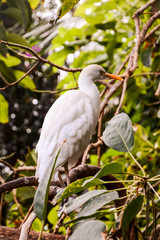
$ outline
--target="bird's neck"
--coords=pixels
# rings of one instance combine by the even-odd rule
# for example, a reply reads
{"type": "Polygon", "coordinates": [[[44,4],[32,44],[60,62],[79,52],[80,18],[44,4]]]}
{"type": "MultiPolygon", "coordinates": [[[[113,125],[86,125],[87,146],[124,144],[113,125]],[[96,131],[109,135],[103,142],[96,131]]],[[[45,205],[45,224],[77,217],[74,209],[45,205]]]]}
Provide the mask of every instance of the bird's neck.
{"type": "Polygon", "coordinates": [[[80,77],[78,82],[79,84],[79,89],[84,92],[88,95],[90,99],[92,104],[95,117],[96,120],[98,121],[99,116],[100,112],[100,93],[97,87],[93,82],[93,81],[89,79],[86,82],[85,80],[87,79],[82,79],[80,77]]]}

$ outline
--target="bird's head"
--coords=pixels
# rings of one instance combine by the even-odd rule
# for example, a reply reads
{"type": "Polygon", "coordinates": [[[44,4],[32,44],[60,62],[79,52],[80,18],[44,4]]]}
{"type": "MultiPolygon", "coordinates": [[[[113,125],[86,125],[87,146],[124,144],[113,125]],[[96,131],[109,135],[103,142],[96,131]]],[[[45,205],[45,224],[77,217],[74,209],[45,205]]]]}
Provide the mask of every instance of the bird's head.
{"type": "Polygon", "coordinates": [[[106,72],[104,68],[96,64],[91,64],[93,65],[89,65],[82,70],[81,75],[81,76],[85,76],[85,78],[87,78],[91,80],[93,82],[100,80],[105,80],[103,79],[109,78],[119,80],[123,80],[122,78],[116,75],[110,74],[106,72]]]}

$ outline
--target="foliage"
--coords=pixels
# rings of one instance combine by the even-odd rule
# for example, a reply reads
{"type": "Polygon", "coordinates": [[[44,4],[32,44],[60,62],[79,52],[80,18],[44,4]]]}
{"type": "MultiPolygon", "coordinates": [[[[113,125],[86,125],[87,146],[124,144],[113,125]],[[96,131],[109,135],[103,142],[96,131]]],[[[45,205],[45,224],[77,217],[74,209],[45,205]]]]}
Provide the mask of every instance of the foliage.
{"type": "MultiPolygon", "coordinates": [[[[125,1],[115,0],[105,1],[87,0],[77,3],[79,1],[63,1],[59,9],[51,0],[47,10],[40,0],[33,1],[29,0],[0,0],[0,39],[16,45],[0,44],[0,86],[1,90],[0,99],[0,155],[0,171],[3,181],[7,181],[24,176],[32,176],[33,172],[26,167],[36,165],[36,156],[34,151],[44,117],[54,100],[67,89],[77,87],[77,82],[79,71],[64,71],[52,65],[48,61],[66,68],[81,68],[93,63],[99,64],[104,67],[107,72],[116,73],[135,45],[136,34],[134,21],[132,17],[133,13],[145,5],[146,1],[125,1]],[[54,14],[46,21],[37,15],[53,9],[54,14]],[[41,61],[35,67],[36,54],[47,61],[41,61]],[[19,167],[23,167],[23,171],[16,171],[19,167]],[[47,21],[55,24],[51,25],[47,21]]],[[[75,181],[61,191],[56,197],[56,204],[63,205],[58,213],[58,207],[48,204],[45,228],[49,233],[65,212],[64,225],[60,227],[59,232],[65,234],[68,226],[74,231],[69,239],[77,239],[83,231],[82,240],[90,234],[90,239],[101,239],[106,227],[108,234],[115,225],[121,227],[124,238],[129,239],[129,230],[134,223],[137,239],[149,238],[154,225],[159,223],[156,212],[158,217],[160,207],[159,198],[160,189],[158,184],[160,171],[159,159],[160,155],[160,125],[159,94],[158,90],[160,75],[159,28],[142,42],[138,54],[137,63],[138,67],[129,78],[124,96],[120,114],[114,116],[124,90],[120,87],[109,98],[105,107],[102,125],[103,139],[107,146],[103,145],[101,149],[100,164],[103,168],[93,177],[88,177],[75,181]],[[117,190],[111,191],[105,189],[106,182],[101,179],[106,175],[114,175],[123,183],[127,193],[127,200],[124,206],[116,209],[113,203],[119,198],[117,190]],[[133,144],[133,131],[134,133],[134,147],[133,144]]],[[[3,225],[16,228],[21,224],[22,220],[27,213],[33,201],[35,191],[34,187],[25,187],[2,194],[1,198],[2,210],[0,217],[3,225]]],[[[140,31],[152,16],[152,12],[157,12],[160,8],[157,0],[153,5],[145,10],[140,16],[140,31]]],[[[88,164],[95,165],[99,157],[93,148],[89,153],[88,164]]],[[[37,218],[32,226],[33,230],[40,231],[41,225],[37,218]]],[[[148,32],[160,24],[160,20],[158,18],[149,29],[148,32]]],[[[99,89],[102,93],[107,86],[99,85],[99,89]]],[[[128,64],[124,64],[121,73],[126,70],[128,64]]],[[[96,142],[97,136],[93,136],[92,142],[96,142]]],[[[105,97],[101,96],[103,102],[105,97]]],[[[40,205],[40,210],[44,206],[40,205]]]]}

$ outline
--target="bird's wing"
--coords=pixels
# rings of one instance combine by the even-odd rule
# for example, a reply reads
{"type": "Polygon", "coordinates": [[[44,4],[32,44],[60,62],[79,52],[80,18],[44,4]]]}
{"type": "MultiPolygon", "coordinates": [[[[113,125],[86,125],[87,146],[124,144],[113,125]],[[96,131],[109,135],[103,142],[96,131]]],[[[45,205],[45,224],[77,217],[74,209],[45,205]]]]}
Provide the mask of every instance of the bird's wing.
{"type": "Polygon", "coordinates": [[[56,164],[56,168],[64,164],[66,161],[74,156],[81,157],[78,155],[81,155],[89,141],[93,133],[96,119],[94,119],[94,116],[91,103],[89,97],[85,93],[81,91],[74,90],[66,93],[61,96],[52,106],[48,112],[43,123],[41,135],[39,141],[37,145],[38,159],[38,165],[37,176],[39,176],[41,171],[45,166],[47,162],[46,161],[54,160],[57,153],[59,149],[61,144],[64,142],[59,156],[56,164]]]}

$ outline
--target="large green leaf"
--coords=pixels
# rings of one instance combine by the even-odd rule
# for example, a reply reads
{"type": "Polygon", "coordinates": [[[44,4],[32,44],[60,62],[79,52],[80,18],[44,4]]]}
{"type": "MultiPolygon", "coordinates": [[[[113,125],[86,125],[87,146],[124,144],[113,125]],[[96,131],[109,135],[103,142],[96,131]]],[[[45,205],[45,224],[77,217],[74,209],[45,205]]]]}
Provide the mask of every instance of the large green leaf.
{"type": "Polygon", "coordinates": [[[6,9],[5,10],[0,12],[0,14],[4,14],[9,16],[13,18],[15,20],[21,24],[23,24],[22,15],[21,10],[17,8],[13,7],[10,7],[6,9]]]}
{"type": "Polygon", "coordinates": [[[97,179],[107,175],[115,174],[120,173],[123,171],[123,165],[121,163],[117,162],[112,162],[114,163],[108,163],[105,165],[103,167],[95,176],[87,180],[83,183],[82,187],[84,187],[90,183],[90,184],[96,180],[94,179],[97,179]]]}
{"type": "Polygon", "coordinates": [[[121,163],[115,162],[117,163],[111,163],[107,164],[93,177],[88,177],[81,179],[78,180],[72,183],[64,189],[58,194],[57,194],[56,198],[57,202],[58,203],[62,201],[66,198],[70,197],[70,196],[86,189],[90,187],[94,186],[105,183],[101,180],[99,178],[107,175],[119,173],[123,171],[123,167],[121,163]]]}
{"type": "Polygon", "coordinates": [[[25,39],[21,36],[19,34],[13,33],[8,33],[7,35],[7,39],[10,43],[11,42],[19,44],[30,47],[30,46],[26,39],[25,39]]]}
{"type": "MultiPolygon", "coordinates": [[[[27,88],[31,90],[35,90],[36,88],[36,87],[32,79],[28,76],[26,76],[23,80],[19,82],[19,86],[20,85],[25,88],[27,88]]],[[[13,72],[17,79],[17,80],[21,78],[25,73],[21,71],[17,70],[14,70],[13,72]]]]}
{"type": "MultiPolygon", "coordinates": [[[[4,26],[0,24],[0,40],[5,40],[6,42],[7,38],[6,33],[4,26]]],[[[7,52],[7,50],[6,46],[5,46],[1,44],[0,45],[0,53],[5,56],[7,52]]]]}
{"type": "Polygon", "coordinates": [[[114,19],[113,21],[109,21],[102,23],[96,24],[95,26],[96,28],[104,30],[109,29],[114,29],[115,25],[116,25],[116,21],[114,19]]]}
{"type": "Polygon", "coordinates": [[[76,209],[82,205],[89,200],[89,199],[101,194],[109,192],[106,190],[92,190],[94,191],[90,191],[81,195],[81,196],[71,200],[65,204],[64,210],[66,214],[69,214],[76,209]]]}
{"type": "Polygon", "coordinates": [[[25,30],[28,30],[31,24],[32,20],[32,12],[29,2],[26,0],[20,1],[22,0],[16,0],[17,2],[17,4],[19,8],[21,11],[23,24],[25,28],[25,30]]]}
{"type": "Polygon", "coordinates": [[[32,9],[34,9],[39,5],[41,1],[39,0],[28,0],[28,2],[29,2],[32,9]]]}
{"type": "Polygon", "coordinates": [[[160,55],[157,55],[153,60],[152,67],[151,67],[153,72],[160,71],[160,55]]]}
{"type": "Polygon", "coordinates": [[[91,198],[85,203],[80,211],[77,215],[76,218],[78,218],[84,216],[89,216],[93,214],[99,209],[106,205],[108,203],[119,198],[119,196],[117,192],[115,191],[113,192],[107,193],[103,193],[98,195],[91,198]]]}
{"type": "Polygon", "coordinates": [[[9,121],[8,110],[8,102],[7,101],[1,93],[0,95],[0,123],[3,123],[4,124],[8,122],[9,121]]]}
{"type": "Polygon", "coordinates": [[[56,198],[57,203],[59,203],[65,199],[71,196],[88,188],[94,186],[101,184],[102,184],[102,181],[98,179],[96,179],[90,183],[90,182],[83,187],[84,186],[82,186],[84,182],[88,179],[90,179],[90,177],[85,177],[87,178],[80,179],[74,182],[73,182],[60,192],[56,195],[55,200],[56,198]]]}
{"type": "Polygon", "coordinates": [[[34,204],[34,210],[38,218],[42,219],[40,220],[45,220],[46,214],[47,205],[48,197],[49,190],[50,184],[52,177],[56,162],[58,158],[61,148],[60,148],[54,161],[51,159],[52,160],[48,162],[48,166],[43,174],[43,176],[39,184],[35,194],[34,201],[33,206],[34,204]]]}
{"type": "Polygon", "coordinates": [[[131,121],[127,114],[123,113],[121,113],[112,118],[107,124],[104,132],[103,133],[103,140],[106,145],[118,151],[126,151],[131,150],[134,144],[134,135],[131,121]]]}
{"type": "Polygon", "coordinates": [[[65,0],[59,10],[58,16],[56,20],[57,20],[62,17],[74,7],[79,1],[80,0],[65,0]]]}
{"type": "Polygon", "coordinates": [[[78,226],[73,232],[71,236],[70,235],[69,240],[90,240],[88,239],[97,240],[102,240],[102,231],[103,233],[106,229],[106,225],[102,222],[97,220],[92,220],[85,222],[79,225],[78,226]]]}
{"type": "Polygon", "coordinates": [[[16,0],[7,0],[7,4],[11,7],[18,8],[18,6],[16,2],[16,0]]]}
{"type": "Polygon", "coordinates": [[[3,77],[10,83],[14,82],[15,80],[16,82],[16,78],[15,75],[14,75],[12,70],[9,68],[7,66],[1,59],[0,61],[0,71],[3,77]]]}
{"type": "Polygon", "coordinates": [[[8,53],[6,56],[7,57],[4,57],[0,55],[0,60],[1,60],[5,63],[7,67],[11,67],[19,65],[21,62],[21,60],[19,58],[12,56],[8,53]]]}
{"type": "Polygon", "coordinates": [[[151,48],[148,48],[144,50],[143,51],[141,54],[141,58],[144,65],[144,66],[149,67],[150,67],[151,63],[151,58],[152,52],[151,48]]]}
{"type": "Polygon", "coordinates": [[[143,202],[144,197],[141,195],[139,195],[129,203],[126,208],[123,215],[122,221],[122,225],[121,227],[123,232],[125,233],[127,229],[127,228],[130,223],[136,216],[141,209],[143,202]]]}

